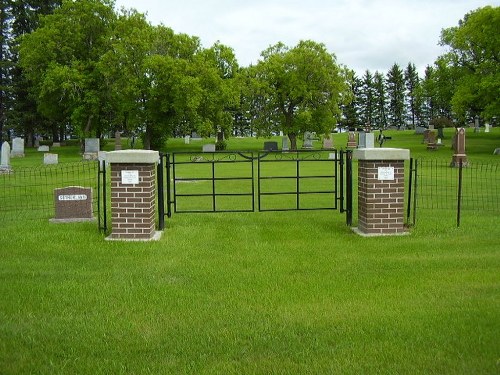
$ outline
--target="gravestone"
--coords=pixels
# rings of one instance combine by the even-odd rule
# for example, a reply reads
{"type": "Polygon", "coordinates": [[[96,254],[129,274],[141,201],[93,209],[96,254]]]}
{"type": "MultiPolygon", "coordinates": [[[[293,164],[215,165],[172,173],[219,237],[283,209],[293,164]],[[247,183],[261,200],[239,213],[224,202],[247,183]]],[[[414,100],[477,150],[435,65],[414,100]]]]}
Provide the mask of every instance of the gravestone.
{"type": "Polygon", "coordinates": [[[475,133],[479,133],[480,131],[480,124],[479,117],[476,117],[475,120],[474,127],[474,131],[475,133]]]}
{"type": "Polygon", "coordinates": [[[485,133],[490,133],[490,125],[489,123],[485,123],[485,133]]]}
{"type": "Polygon", "coordinates": [[[92,211],[92,188],[88,188],[76,186],[70,186],[68,187],[55,189],[54,192],[55,214],[55,218],[50,220],[52,222],[64,222],[87,221],[91,221],[95,220],[92,211]]]}
{"type": "Polygon", "coordinates": [[[12,144],[11,157],[23,157],[25,156],[24,147],[24,139],[22,138],[15,138],[12,140],[12,144]]]}
{"type": "Polygon", "coordinates": [[[457,130],[456,136],[455,147],[455,152],[452,158],[451,167],[459,167],[460,165],[467,166],[468,164],[467,156],[465,152],[465,128],[461,128],[457,130]]]}
{"type": "Polygon", "coordinates": [[[84,160],[97,160],[98,156],[98,153],[100,149],[100,142],[99,138],[85,138],[85,150],[83,156],[84,160]]]}
{"type": "Polygon", "coordinates": [[[278,151],[278,143],[274,141],[266,141],[268,142],[264,142],[264,150],[267,151],[278,151]]]}
{"type": "Polygon", "coordinates": [[[423,135],[425,131],[426,130],[428,130],[424,127],[420,126],[416,126],[415,129],[415,134],[419,135],[423,135]]]}
{"type": "Polygon", "coordinates": [[[115,148],[114,146],[115,151],[123,150],[122,149],[121,137],[121,133],[120,131],[116,131],[114,136],[115,140],[115,148]]]}
{"type": "Polygon", "coordinates": [[[349,131],[348,136],[347,148],[356,148],[357,146],[357,144],[355,132],[351,131],[349,131]]]}
{"type": "Polygon", "coordinates": [[[52,146],[53,148],[57,148],[61,147],[61,143],[59,142],[53,142],[52,146]]]}
{"type": "Polygon", "coordinates": [[[313,147],[313,135],[311,132],[307,131],[304,134],[304,140],[302,148],[307,149],[312,149],[313,147]]]}
{"type": "Polygon", "coordinates": [[[202,148],[202,151],[205,152],[215,152],[216,150],[216,145],[214,144],[204,144],[202,148]]]}
{"type": "Polygon", "coordinates": [[[284,136],[282,138],[282,151],[289,151],[289,141],[288,137],[284,136]]]}
{"type": "Polygon", "coordinates": [[[188,135],[187,134],[184,138],[184,143],[188,145],[190,144],[190,139],[192,138],[188,135]]]}
{"type": "Polygon", "coordinates": [[[44,164],[47,165],[58,164],[58,154],[48,153],[44,153],[44,164]]]}
{"type": "Polygon", "coordinates": [[[430,131],[428,135],[427,150],[437,150],[438,148],[436,141],[436,134],[434,131],[430,131]]]}
{"type": "Polygon", "coordinates": [[[374,133],[366,133],[365,138],[366,136],[365,140],[366,144],[366,148],[374,148],[375,146],[375,137],[374,133]]]}
{"type": "Polygon", "coordinates": [[[40,146],[40,141],[43,141],[43,137],[39,136],[36,136],[35,139],[34,147],[37,148],[40,146]]]}
{"type": "Polygon", "coordinates": [[[0,174],[10,173],[11,171],[10,160],[10,156],[11,152],[10,145],[6,140],[2,145],[1,147],[0,162],[0,174]]]}
{"type": "Polygon", "coordinates": [[[430,129],[426,129],[423,134],[423,138],[422,143],[426,144],[427,143],[429,142],[429,136],[431,132],[431,130],[430,129]]]}
{"type": "Polygon", "coordinates": [[[358,135],[358,148],[366,148],[366,133],[364,132],[359,132],[358,135]]]}
{"type": "Polygon", "coordinates": [[[323,141],[323,149],[332,149],[333,147],[333,138],[331,137],[329,138],[324,138],[323,141]]]}
{"type": "Polygon", "coordinates": [[[500,155],[500,148],[497,148],[495,149],[493,154],[496,155],[500,155]]]}
{"type": "Polygon", "coordinates": [[[37,150],[40,152],[49,152],[50,150],[49,146],[47,145],[43,145],[39,146],[37,150]]]}

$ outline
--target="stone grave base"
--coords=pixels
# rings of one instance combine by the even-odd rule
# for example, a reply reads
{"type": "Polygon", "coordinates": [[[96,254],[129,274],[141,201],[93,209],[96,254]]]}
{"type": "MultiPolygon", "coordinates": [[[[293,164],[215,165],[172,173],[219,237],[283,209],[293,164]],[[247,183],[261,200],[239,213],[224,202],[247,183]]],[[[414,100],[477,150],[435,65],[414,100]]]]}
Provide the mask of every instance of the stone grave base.
{"type": "Polygon", "coordinates": [[[66,223],[85,222],[95,222],[97,218],[93,217],[91,218],[76,218],[58,219],[54,219],[56,218],[49,219],[49,222],[54,223],[66,223]]]}

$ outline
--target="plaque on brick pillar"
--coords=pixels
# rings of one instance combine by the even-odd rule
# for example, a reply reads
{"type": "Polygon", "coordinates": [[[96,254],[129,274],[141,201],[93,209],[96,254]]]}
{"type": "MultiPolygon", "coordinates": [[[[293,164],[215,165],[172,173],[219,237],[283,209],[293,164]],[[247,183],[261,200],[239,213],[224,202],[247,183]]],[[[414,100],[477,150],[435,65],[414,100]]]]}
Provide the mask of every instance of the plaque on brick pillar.
{"type": "Polygon", "coordinates": [[[406,233],[404,222],[404,188],[405,184],[404,171],[404,161],[409,159],[409,150],[385,148],[366,148],[353,150],[353,158],[358,160],[358,227],[352,229],[357,233],[364,236],[401,235],[406,233]]]}
{"type": "Polygon", "coordinates": [[[111,203],[112,231],[106,240],[141,241],[158,240],[162,233],[155,230],[156,224],[156,165],[159,159],[158,151],[140,150],[109,151],[106,156],[111,169],[111,203]]]}

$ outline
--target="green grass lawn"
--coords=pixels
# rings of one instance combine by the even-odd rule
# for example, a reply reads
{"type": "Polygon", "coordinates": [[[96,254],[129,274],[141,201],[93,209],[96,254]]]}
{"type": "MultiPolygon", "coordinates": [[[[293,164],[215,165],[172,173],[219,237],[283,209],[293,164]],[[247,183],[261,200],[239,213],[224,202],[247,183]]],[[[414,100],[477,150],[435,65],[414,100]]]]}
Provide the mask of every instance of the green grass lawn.
{"type": "MultiPolygon", "coordinates": [[[[193,214],[177,214],[168,220],[161,241],[145,243],[107,242],[94,223],[51,224],[46,220],[13,219],[2,222],[0,236],[0,374],[410,374],[500,374],[500,277],[499,212],[468,212],[457,229],[454,214],[443,210],[418,210],[418,223],[407,237],[362,238],[345,225],[345,216],[336,211],[193,214]]],[[[468,133],[468,147],[472,160],[496,161],[492,150],[500,145],[500,128],[491,135],[468,133]]],[[[386,147],[411,147],[413,156],[452,158],[449,146],[429,153],[412,132],[395,132],[386,147]]],[[[263,140],[233,139],[228,148],[258,150],[263,140]]],[[[14,166],[38,164],[39,155],[30,150],[26,159],[13,159],[14,166]]],[[[187,150],[194,145],[184,145],[182,140],[172,140],[166,145],[169,151],[187,150]]],[[[62,157],[72,162],[80,159],[76,149],[62,147],[62,157]]],[[[335,136],[334,144],[345,146],[342,133],[335,136]]]]}

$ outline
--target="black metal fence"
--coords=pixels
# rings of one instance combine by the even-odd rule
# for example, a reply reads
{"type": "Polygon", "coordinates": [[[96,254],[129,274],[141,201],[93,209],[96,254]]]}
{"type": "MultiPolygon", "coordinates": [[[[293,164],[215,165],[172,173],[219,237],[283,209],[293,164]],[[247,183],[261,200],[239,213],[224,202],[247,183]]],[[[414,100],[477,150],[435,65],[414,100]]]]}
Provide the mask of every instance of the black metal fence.
{"type": "Polygon", "coordinates": [[[54,194],[54,189],[72,186],[79,186],[92,188],[92,208],[94,215],[98,215],[99,209],[99,196],[98,179],[99,163],[95,161],[86,161],[75,163],[62,163],[50,165],[43,165],[36,167],[13,167],[9,173],[0,173],[0,221],[52,219],[55,213],[54,194]]]}
{"type": "Polygon", "coordinates": [[[419,209],[442,210],[450,210],[456,213],[457,226],[460,226],[461,217],[464,211],[487,212],[500,212],[500,162],[485,162],[470,160],[465,164],[461,164],[457,167],[452,167],[449,160],[412,159],[410,163],[411,175],[409,205],[413,209],[411,217],[408,209],[409,221],[416,225],[419,209]]]}

